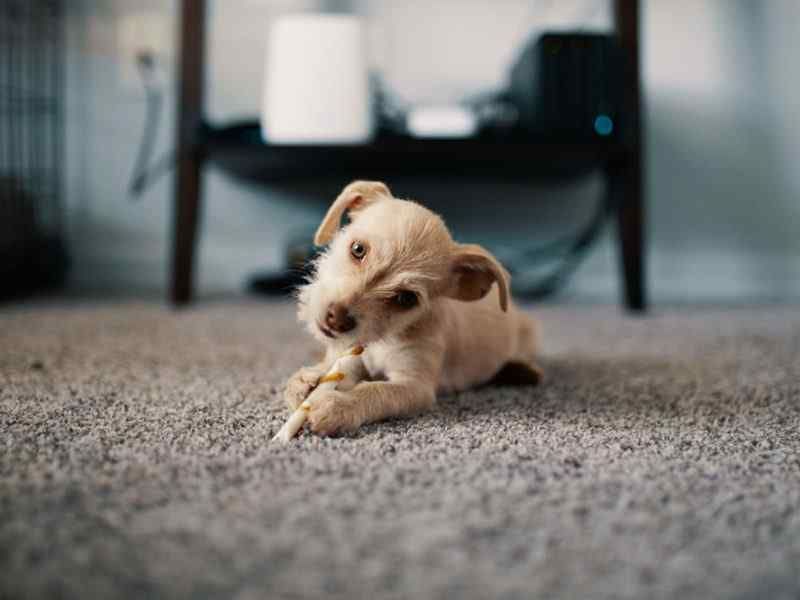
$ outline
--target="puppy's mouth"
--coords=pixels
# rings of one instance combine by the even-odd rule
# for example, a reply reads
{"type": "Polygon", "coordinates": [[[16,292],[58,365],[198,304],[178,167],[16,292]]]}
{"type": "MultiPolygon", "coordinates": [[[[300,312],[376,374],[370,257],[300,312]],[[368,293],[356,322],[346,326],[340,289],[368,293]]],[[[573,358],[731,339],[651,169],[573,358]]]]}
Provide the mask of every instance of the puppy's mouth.
{"type": "Polygon", "coordinates": [[[325,336],[329,338],[334,339],[336,338],[336,335],[329,329],[319,322],[317,322],[317,325],[319,329],[325,336]]]}

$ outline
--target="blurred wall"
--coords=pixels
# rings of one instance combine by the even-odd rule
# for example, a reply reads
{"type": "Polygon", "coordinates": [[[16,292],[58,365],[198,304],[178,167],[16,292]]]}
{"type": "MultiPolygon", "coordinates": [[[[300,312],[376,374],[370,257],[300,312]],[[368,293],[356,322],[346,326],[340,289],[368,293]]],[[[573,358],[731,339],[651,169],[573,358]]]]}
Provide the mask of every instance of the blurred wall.
{"type": "MultiPolygon", "coordinates": [[[[744,0],[650,0],[643,3],[644,74],[645,78],[651,290],[656,301],[723,301],[800,298],[800,176],[793,164],[800,148],[800,73],[792,66],[800,45],[791,25],[800,19],[800,4],[792,0],[755,3],[744,0]]],[[[125,197],[143,120],[143,98],[120,46],[121,24],[132,12],[144,13],[174,28],[176,2],[104,0],[76,0],[70,4],[68,35],[68,201],[75,267],[72,286],[79,290],[164,290],[167,277],[172,180],[166,176],[135,204],[125,197]]],[[[608,11],[597,1],[380,0],[343,3],[372,17],[374,60],[392,87],[410,101],[457,99],[465,94],[502,85],[509,62],[528,35],[542,28],[567,28],[582,23],[595,30],[608,27],[608,11]]],[[[312,229],[339,182],[268,189],[243,185],[212,169],[208,170],[198,268],[200,294],[239,289],[246,276],[259,269],[280,266],[288,233],[312,229]]],[[[487,183],[462,185],[430,181],[390,181],[397,194],[419,198],[443,213],[459,237],[474,239],[503,250],[544,240],[574,229],[602,191],[602,181],[592,177],[560,188],[487,183]]],[[[265,33],[271,16],[288,10],[344,4],[297,0],[219,0],[210,3],[208,115],[220,121],[255,115],[259,111],[265,33]]],[[[608,234],[582,267],[565,294],[565,298],[617,300],[617,251],[608,234]]],[[[159,154],[172,148],[174,70],[166,54],[167,120],[159,140],[159,154]]]]}

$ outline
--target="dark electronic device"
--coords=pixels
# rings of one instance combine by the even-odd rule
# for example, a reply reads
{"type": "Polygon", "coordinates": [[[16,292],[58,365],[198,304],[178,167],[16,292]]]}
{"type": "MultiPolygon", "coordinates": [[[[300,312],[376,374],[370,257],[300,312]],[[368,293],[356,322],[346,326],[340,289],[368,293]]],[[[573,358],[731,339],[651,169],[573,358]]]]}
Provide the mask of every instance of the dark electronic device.
{"type": "Polygon", "coordinates": [[[523,130],[541,136],[563,139],[582,140],[613,137],[619,133],[621,65],[622,55],[614,36],[588,33],[547,33],[526,45],[511,70],[510,99],[519,112],[519,125],[523,130]]]}

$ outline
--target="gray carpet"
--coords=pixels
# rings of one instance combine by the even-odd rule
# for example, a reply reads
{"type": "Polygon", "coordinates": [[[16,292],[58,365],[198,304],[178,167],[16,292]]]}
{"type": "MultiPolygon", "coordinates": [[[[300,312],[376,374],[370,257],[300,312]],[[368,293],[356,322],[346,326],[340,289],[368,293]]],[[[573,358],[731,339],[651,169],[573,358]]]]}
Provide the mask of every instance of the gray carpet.
{"type": "Polygon", "coordinates": [[[0,598],[427,598],[799,598],[800,587],[800,308],[659,311],[649,319],[626,319],[613,308],[549,308],[541,310],[548,380],[541,388],[489,388],[441,399],[437,411],[419,418],[372,425],[349,439],[304,438],[283,449],[267,443],[286,415],[280,399],[281,381],[306,360],[313,346],[299,330],[289,306],[236,301],[207,304],[178,314],[149,303],[43,305],[0,310],[0,598]]]}

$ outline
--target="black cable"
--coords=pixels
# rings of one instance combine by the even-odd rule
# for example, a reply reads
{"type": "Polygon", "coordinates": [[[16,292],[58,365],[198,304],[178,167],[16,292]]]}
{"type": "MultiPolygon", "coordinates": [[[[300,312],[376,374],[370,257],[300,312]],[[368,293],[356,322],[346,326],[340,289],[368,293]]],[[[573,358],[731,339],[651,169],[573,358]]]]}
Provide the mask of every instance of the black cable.
{"type": "Polygon", "coordinates": [[[173,168],[175,163],[175,155],[171,152],[158,159],[152,166],[148,166],[149,157],[153,154],[163,110],[164,95],[163,90],[156,82],[156,61],[154,55],[148,52],[143,52],[137,55],[137,64],[143,83],[145,94],[145,120],[141,139],[129,186],[129,192],[131,199],[138,199],[153,181],[173,168]]]}
{"type": "Polygon", "coordinates": [[[521,297],[529,299],[539,299],[553,294],[560,290],[582,261],[588,251],[596,242],[602,232],[608,217],[611,213],[611,205],[607,192],[599,201],[596,209],[588,223],[577,235],[555,241],[539,247],[522,250],[517,256],[505,261],[512,273],[520,274],[529,269],[532,264],[561,255],[563,256],[561,264],[553,271],[532,285],[514,288],[515,293],[521,297]]]}

